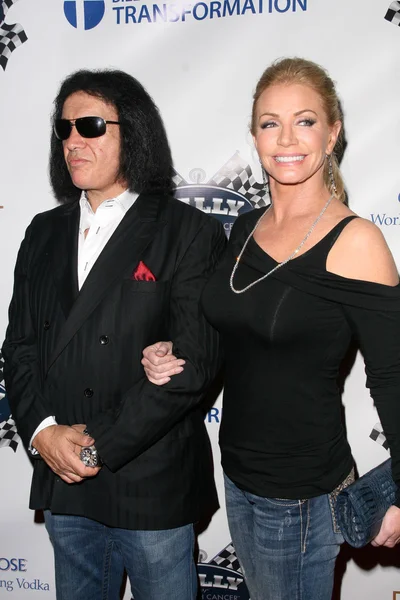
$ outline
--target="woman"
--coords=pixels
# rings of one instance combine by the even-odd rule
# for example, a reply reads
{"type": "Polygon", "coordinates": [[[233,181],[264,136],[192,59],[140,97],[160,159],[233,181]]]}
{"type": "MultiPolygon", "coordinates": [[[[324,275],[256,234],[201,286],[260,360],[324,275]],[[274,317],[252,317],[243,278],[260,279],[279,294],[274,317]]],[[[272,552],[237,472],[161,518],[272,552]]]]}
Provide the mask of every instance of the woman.
{"type": "MultiPolygon", "coordinates": [[[[263,73],[254,95],[251,130],[261,164],[268,175],[272,202],[269,207],[240,216],[233,227],[226,258],[207,284],[203,294],[203,308],[209,321],[220,331],[224,344],[226,365],[223,414],[220,441],[225,478],[227,511],[232,538],[253,600],[330,600],[332,592],[334,565],[343,538],[334,522],[333,505],[337,492],[353,480],[353,460],[341,421],[341,401],[337,381],[339,368],[353,336],[358,339],[366,361],[367,380],[392,452],[394,480],[400,484],[400,288],[395,263],[378,227],[356,216],[344,203],[344,187],[336,158],[343,141],[341,111],[333,82],[322,68],[311,62],[298,58],[278,60],[263,73]]],[[[184,368],[183,358],[172,355],[172,346],[164,343],[145,350],[143,364],[151,381],[160,385],[184,368]]],[[[395,506],[389,509],[374,544],[392,546],[400,540],[400,493],[395,506]]]]}

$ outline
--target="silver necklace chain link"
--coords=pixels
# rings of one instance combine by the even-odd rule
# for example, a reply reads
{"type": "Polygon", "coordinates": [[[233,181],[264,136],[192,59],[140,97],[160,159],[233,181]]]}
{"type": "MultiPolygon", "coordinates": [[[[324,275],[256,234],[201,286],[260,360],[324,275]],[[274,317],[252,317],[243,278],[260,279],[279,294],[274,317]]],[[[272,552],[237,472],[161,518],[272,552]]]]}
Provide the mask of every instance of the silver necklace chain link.
{"type": "Polygon", "coordinates": [[[245,242],[234,264],[230,278],[230,287],[232,291],[237,294],[243,293],[265,279],[280,268],[282,267],[295,257],[306,242],[327,209],[334,196],[333,193],[310,228],[306,235],[294,251],[290,255],[290,256],[283,261],[279,263],[272,269],[261,277],[240,290],[234,287],[234,277],[240,261],[249,241],[255,232],[261,221],[267,213],[272,205],[272,203],[265,213],[260,216],[245,242]]]}

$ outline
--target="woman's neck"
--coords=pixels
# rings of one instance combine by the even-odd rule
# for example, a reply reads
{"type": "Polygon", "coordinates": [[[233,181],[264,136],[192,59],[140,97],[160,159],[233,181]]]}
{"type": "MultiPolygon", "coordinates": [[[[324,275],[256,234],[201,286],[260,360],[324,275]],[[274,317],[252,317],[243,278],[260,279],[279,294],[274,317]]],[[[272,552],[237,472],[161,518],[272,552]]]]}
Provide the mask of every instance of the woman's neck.
{"type": "Polygon", "coordinates": [[[287,219],[318,213],[327,202],[331,194],[322,181],[317,183],[305,182],[301,184],[293,185],[285,185],[281,184],[270,178],[270,193],[272,201],[272,205],[269,210],[270,216],[277,224],[287,219]]]}

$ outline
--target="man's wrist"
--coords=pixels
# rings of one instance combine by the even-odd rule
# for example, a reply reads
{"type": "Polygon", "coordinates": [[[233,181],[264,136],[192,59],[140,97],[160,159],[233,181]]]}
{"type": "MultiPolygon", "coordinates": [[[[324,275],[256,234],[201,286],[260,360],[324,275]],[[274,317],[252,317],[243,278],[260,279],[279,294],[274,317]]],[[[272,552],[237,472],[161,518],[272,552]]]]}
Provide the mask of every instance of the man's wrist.
{"type": "Polygon", "coordinates": [[[34,447],[34,441],[36,437],[40,432],[49,427],[58,424],[56,420],[55,421],[55,416],[49,416],[41,422],[37,428],[35,430],[31,438],[28,449],[29,451],[32,455],[36,455],[40,452],[34,447]]]}

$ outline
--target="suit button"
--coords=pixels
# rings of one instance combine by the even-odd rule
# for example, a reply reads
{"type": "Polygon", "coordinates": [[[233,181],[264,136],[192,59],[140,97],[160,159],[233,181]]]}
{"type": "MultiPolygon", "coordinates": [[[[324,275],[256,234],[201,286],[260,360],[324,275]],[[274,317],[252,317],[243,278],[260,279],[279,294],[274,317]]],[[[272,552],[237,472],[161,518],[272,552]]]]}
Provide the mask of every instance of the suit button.
{"type": "Polygon", "coordinates": [[[89,388],[86,388],[84,391],[84,395],[86,398],[90,398],[92,397],[94,393],[93,389],[89,388]]]}
{"type": "Polygon", "coordinates": [[[99,337],[99,341],[101,345],[107,345],[109,342],[109,337],[106,335],[102,335],[99,337]]]}
{"type": "Polygon", "coordinates": [[[43,324],[43,328],[45,331],[49,330],[50,326],[50,323],[47,321],[46,320],[43,324]]]}

